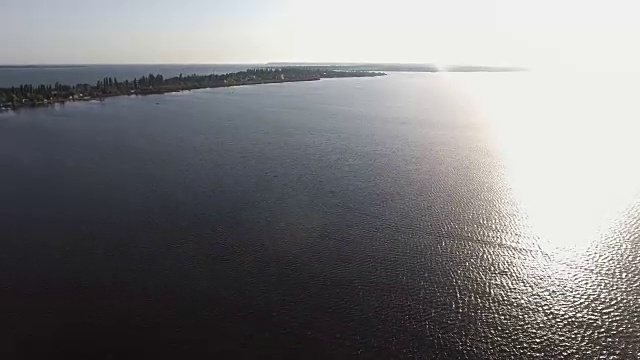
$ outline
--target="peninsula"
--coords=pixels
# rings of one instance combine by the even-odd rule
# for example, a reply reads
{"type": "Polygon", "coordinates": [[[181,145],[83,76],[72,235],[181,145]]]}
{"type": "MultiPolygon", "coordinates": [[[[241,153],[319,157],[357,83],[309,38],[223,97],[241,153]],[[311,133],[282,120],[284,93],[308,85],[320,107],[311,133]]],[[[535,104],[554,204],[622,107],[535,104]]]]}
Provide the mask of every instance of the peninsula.
{"type": "Polygon", "coordinates": [[[281,68],[257,68],[239,72],[223,74],[177,76],[165,79],[161,74],[155,75],[151,74],[130,80],[120,81],[116,78],[106,77],[97,81],[95,85],[87,84],[65,85],[61,84],[33,86],[29,84],[0,89],[0,109],[14,109],[20,107],[45,105],[69,101],[99,100],[108,97],[128,95],[139,95],[160,94],[187,90],[261,84],[320,80],[324,78],[372,77],[386,75],[385,73],[369,71],[332,70],[320,68],[306,68],[285,67],[281,68]]]}

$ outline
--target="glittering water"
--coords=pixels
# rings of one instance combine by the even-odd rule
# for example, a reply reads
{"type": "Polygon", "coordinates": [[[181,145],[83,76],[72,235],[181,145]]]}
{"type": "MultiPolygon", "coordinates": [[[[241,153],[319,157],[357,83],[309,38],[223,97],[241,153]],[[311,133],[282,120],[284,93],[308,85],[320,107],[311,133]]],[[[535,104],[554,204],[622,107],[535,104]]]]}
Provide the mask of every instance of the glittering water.
{"type": "Polygon", "coordinates": [[[29,355],[41,352],[84,352],[92,357],[146,355],[187,357],[205,353],[252,357],[285,356],[332,358],[356,355],[383,358],[637,358],[640,354],[640,175],[636,164],[640,148],[633,79],[610,76],[555,76],[536,74],[395,74],[382,78],[329,80],[127,98],[0,114],[0,320],[5,330],[2,351],[29,355]]]}

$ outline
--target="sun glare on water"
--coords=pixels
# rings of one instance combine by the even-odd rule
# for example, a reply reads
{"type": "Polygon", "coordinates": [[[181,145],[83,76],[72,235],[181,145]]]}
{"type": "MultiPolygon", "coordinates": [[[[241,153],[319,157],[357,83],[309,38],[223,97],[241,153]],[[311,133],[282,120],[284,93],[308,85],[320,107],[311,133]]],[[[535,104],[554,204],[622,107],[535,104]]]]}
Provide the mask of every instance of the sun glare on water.
{"type": "Polygon", "coordinates": [[[575,77],[567,76],[560,78],[535,74],[508,74],[490,88],[484,87],[476,99],[476,105],[487,122],[495,149],[504,167],[504,177],[518,205],[517,211],[523,212],[527,228],[522,231],[537,239],[541,250],[548,253],[562,253],[573,256],[585,251],[611,231],[611,227],[637,199],[640,189],[640,170],[635,164],[640,147],[634,138],[640,128],[636,122],[640,117],[629,94],[634,93],[627,87],[634,82],[623,78],[604,78],[600,76],[575,77]],[[509,81],[525,82],[526,86],[509,87],[509,81]]]}

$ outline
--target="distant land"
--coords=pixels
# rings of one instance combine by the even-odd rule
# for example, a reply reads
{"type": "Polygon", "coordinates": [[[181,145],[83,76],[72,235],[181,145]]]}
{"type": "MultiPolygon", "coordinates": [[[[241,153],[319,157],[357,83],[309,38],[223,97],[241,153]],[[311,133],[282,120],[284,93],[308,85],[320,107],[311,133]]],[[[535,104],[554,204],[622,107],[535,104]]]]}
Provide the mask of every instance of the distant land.
{"type": "Polygon", "coordinates": [[[63,68],[61,69],[70,68],[81,68],[88,67],[88,65],[0,65],[0,69],[38,69],[59,68],[63,68]]]}
{"type": "Polygon", "coordinates": [[[103,99],[109,97],[127,95],[139,95],[160,94],[198,89],[277,83],[308,81],[312,81],[329,78],[372,77],[387,75],[385,73],[369,71],[333,71],[325,69],[310,69],[302,67],[285,67],[281,68],[255,68],[237,72],[218,75],[214,74],[204,75],[193,74],[165,79],[161,74],[151,74],[130,80],[120,81],[116,78],[106,77],[97,81],[95,85],[87,84],[68,84],[42,85],[25,84],[8,88],[0,88],[0,109],[13,109],[21,107],[46,105],[71,101],[82,101],[103,99]]]}
{"type": "Polygon", "coordinates": [[[267,63],[266,67],[296,67],[333,70],[368,71],[413,72],[504,72],[525,71],[528,69],[516,67],[488,66],[466,65],[455,65],[439,67],[434,64],[404,63],[287,63],[267,63]]]}
{"type": "MultiPolygon", "coordinates": [[[[296,67],[312,69],[335,70],[362,71],[380,71],[413,72],[504,72],[527,71],[527,68],[517,67],[491,66],[473,65],[451,65],[440,67],[434,64],[408,63],[331,63],[291,62],[271,62],[265,64],[265,68],[271,68],[296,67]]],[[[93,65],[87,65],[68,64],[62,65],[49,65],[43,64],[41,65],[0,65],[0,69],[55,69],[78,68],[85,68],[93,65]]]]}
{"type": "Polygon", "coordinates": [[[266,67],[270,68],[287,67],[297,67],[318,69],[335,70],[362,71],[386,71],[409,72],[438,72],[439,70],[434,64],[419,64],[371,63],[290,63],[284,62],[282,63],[267,63],[266,67]]]}

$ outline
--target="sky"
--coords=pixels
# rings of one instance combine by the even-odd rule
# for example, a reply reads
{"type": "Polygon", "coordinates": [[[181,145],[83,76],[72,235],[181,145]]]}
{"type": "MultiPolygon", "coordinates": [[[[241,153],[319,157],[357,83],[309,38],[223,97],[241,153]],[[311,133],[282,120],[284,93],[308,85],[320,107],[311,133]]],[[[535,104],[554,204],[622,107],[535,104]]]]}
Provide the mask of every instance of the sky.
{"type": "Polygon", "coordinates": [[[640,2],[632,0],[535,0],[252,0],[0,0],[0,23],[5,31],[0,47],[0,64],[219,63],[310,62],[385,62],[524,66],[533,68],[564,67],[576,69],[598,67],[631,68],[640,63],[640,2]]]}

